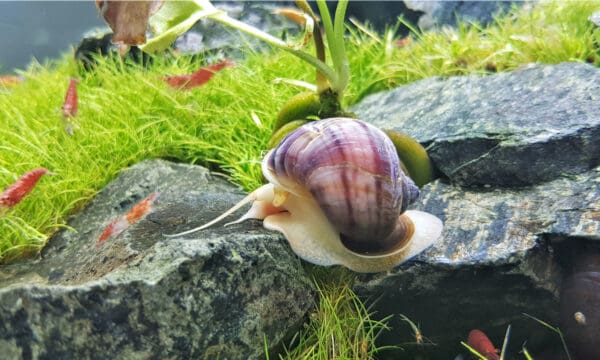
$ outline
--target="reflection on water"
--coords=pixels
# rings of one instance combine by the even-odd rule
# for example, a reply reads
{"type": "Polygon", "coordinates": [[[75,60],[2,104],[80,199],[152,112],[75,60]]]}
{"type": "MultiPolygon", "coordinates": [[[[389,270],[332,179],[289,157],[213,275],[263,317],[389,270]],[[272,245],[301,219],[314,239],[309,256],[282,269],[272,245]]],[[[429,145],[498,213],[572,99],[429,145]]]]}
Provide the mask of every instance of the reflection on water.
{"type": "Polygon", "coordinates": [[[95,6],[94,1],[88,0],[84,1],[0,1],[0,73],[9,73],[15,68],[24,69],[33,57],[42,62],[48,58],[56,58],[80,41],[84,32],[92,28],[105,25],[95,6]]]}

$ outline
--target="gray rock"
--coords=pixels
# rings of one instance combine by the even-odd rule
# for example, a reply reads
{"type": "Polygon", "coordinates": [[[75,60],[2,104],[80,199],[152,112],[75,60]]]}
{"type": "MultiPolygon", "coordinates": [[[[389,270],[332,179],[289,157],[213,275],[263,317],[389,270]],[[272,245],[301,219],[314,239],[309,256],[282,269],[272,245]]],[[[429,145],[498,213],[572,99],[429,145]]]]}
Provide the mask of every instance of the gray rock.
{"type": "Polygon", "coordinates": [[[282,237],[264,230],[257,221],[226,227],[218,226],[186,238],[165,239],[162,234],[184,230],[209,220],[241,198],[243,194],[221,179],[213,177],[203,168],[153,160],[138,164],[124,171],[91,201],[87,208],[68,223],[72,230],[62,231],[52,238],[39,259],[4,267],[0,275],[0,352],[10,358],[101,358],[108,354],[114,359],[211,358],[234,359],[263,358],[265,338],[271,350],[288,336],[299,330],[305,316],[313,305],[315,292],[299,261],[282,237]],[[97,247],[98,236],[111,221],[153,191],[159,192],[154,211],[116,237],[97,247]]]}
{"type": "MultiPolygon", "coordinates": [[[[238,59],[244,58],[248,50],[257,51],[270,49],[267,44],[241,32],[209,19],[202,19],[189,31],[178,38],[174,44],[175,49],[184,54],[205,54],[210,51],[213,56],[221,58],[238,59]]],[[[231,17],[279,38],[283,35],[293,35],[299,33],[299,27],[282,16],[273,14],[274,9],[284,6],[293,6],[293,2],[283,1],[275,3],[271,1],[216,1],[212,3],[219,9],[224,11],[231,17]]]]}
{"type": "Polygon", "coordinates": [[[475,22],[484,26],[493,21],[493,16],[498,13],[507,11],[516,4],[521,4],[522,1],[442,1],[403,0],[409,10],[423,12],[418,21],[418,25],[421,29],[425,30],[444,25],[452,26],[456,26],[458,19],[470,22],[475,22]]]}
{"type": "MultiPolygon", "coordinates": [[[[363,277],[354,287],[360,297],[368,301],[376,298],[371,310],[382,317],[395,314],[390,323],[394,331],[384,333],[379,339],[381,345],[399,345],[402,328],[405,341],[410,342],[410,329],[396,314],[402,313],[420,324],[424,335],[436,343],[437,347],[405,345],[405,353],[389,352],[381,357],[391,359],[412,354],[434,359],[446,359],[464,351],[460,344],[474,328],[483,329],[499,347],[507,325],[512,324],[511,353],[516,354],[525,340],[529,349],[540,355],[543,349],[551,349],[559,359],[563,351],[557,344],[556,335],[521,313],[528,313],[554,325],[559,325],[559,299],[562,280],[582,252],[600,252],[600,143],[596,140],[600,134],[600,109],[599,105],[600,73],[596,67],[577,63],[564,64],[530,66],[514,72],[494,75],[427,79],[390,91],[367,97],[352,109],[363,119],[383,128],[393,128],[407,133],[426,145],[435,164],[448,179],[438,180],[424,188],[415,208],[433,213],[443,219],[445,228],[440,242],[413,261],[396,269],[391,273],[363,277]],[[483,187],[465,188],[458,185],[490,185],[483,187]]],[[[553,359],[552,355],[544,354],[540,358],[553,359]]]]}
{"type": "Polygon", "coordinates": [[[486,76],[469,76],[446,78],[430,78],[389,91],[368,96],[352,109],[361,118],[382,128],[392,128],[409,134],[428,147],[429,154],[440,171],[452,181],[461,185],[522,186],[548,181],[561,175],[582,173],[600,164],[600,90],[600,70],[594,66],[580,63],[563,63],[556,65],[538,65],[524,68],[517,71],[486,76]]]}
{"type": "MultiPolygon", "coordinates": [[[[600,167],[586,173],[568,178],[562,178],[536,186],[518,190],[496,189],[463,190],[439,180],[423,188],[422,199],[414,208],[435,214],[443,220],[445,228],[440,242],[418,257],[416,261],[401,266],[391,273],[363,277],[354,287],[360,297],[369,301],[376,300],[370,309],[380,317],[395,315],[390,322],[393,332],[384,333],[379,339],[382,345],[398,345],[401,340],[411,341],[408,326],[396,315],[402,313],[420,324],[424,335],[436,343],[438,347],[406,347],[406,352],[385,352],[392,359],[412,353],[427,354],[429,359],[447,359],[464,350],[460,344],[472,328],[482,329],[500,346],[507,325],[512,324],[511,341],[513,354],[517,353],[522,343],[527,340],[528,349],[539,351],[559,342],[552,332],[521,314],[528,313],[556,326],[559,322],[558,307],[559,291],[564,270],[570,248],[576,247],[579,240],[588,240],[600,248],[600,167]]],[[[563,354],[560,345],[554,354],[563,354]]]]}

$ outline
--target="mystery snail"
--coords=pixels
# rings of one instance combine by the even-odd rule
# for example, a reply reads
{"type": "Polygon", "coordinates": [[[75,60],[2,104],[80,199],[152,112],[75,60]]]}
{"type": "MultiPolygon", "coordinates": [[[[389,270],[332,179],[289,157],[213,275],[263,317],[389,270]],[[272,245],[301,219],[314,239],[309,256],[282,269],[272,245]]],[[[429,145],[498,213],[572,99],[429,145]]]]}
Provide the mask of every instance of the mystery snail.
{"type": "Polygon", "coordinates": [[[438,218],[428,213],[406,209],[418,196],[419,190],[412,180],[403,173],[396,149],[390,139],[380,129],[361,121],[348,118],[331,118],[308,123],[291,132],[274,148],[268,152],[262,162],[262,172],[269,183],[257,189],[229,210],[214,220],[198,228],[170,236],[180,236],[209,227],[251,201],[253,207],[235,223],[251,218],[262,219],[265,228],[283,233],[298,256],[311,263],[327,266],[339,264],[358,272],[377,272],[389,270],[426,249],[440,237],[443,225],[438,218]]]}

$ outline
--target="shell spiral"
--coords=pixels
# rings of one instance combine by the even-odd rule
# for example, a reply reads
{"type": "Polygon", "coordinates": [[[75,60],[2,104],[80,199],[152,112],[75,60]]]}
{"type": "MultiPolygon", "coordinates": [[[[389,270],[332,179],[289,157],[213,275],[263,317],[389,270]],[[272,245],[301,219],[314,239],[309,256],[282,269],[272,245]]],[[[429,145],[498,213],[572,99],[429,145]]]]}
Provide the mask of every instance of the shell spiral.
{"type": "Polygon", "coordinates": [[[341,240],[348,249],[357,253],[370,255],[384,253],[396,245],[390,234],[396,230],[398,218],[418,196],[419,192],[417,187],[410,178],[403,173],[395,147],[389,138],[379,129],[362,121],[348,118],[330,118],[306,124],[291,133],[281,141],[279,145],[268,153],[263,162],[263,172],[266,178],[278,187],[300,196],[312,196],[320,206],[328,220],[339,230],[341,240]]]}

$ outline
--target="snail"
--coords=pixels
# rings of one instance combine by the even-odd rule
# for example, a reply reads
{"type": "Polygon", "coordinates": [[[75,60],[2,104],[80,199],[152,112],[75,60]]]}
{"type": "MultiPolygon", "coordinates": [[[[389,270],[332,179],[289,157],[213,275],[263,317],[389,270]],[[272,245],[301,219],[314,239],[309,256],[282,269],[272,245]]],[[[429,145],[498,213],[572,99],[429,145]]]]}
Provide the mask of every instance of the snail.
{"type": "Polygon", "coordinates": [[[262,162],[262,172],[269,183],[257,189],[213,221],[192,230],[168,236],[180,236],[204,229],[218,222],[249,202],[254,202],[247,213],[232,223],[237,223],[250,218],[262,219],[265,228],[283,233],[295,253],[306,261],[323,266],[342,265],[356,272],[376,272],[387,271],[425,250],[440,237],[443,226],[441,220],[429,213],[405,209],[419,196],[419,189],[410,178],[403,173],[396,149],[390,139],[379,129],[362,121],[348,118],[331,118],[308,123],[291,132],[274,148],[267,153],[262,162]]]}

